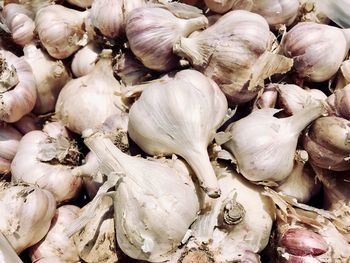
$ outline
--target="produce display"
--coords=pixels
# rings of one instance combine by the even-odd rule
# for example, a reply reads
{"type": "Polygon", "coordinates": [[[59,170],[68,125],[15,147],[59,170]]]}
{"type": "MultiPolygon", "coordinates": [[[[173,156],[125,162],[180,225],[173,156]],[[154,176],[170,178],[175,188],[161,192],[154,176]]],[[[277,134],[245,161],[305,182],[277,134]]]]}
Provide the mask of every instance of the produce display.
{"type": "Polygon", "coordinates": [[[0,7],[0,263],[231,263],[350,263],[350,2],[345,0],[17,0],[2,0],[0,7]]]}

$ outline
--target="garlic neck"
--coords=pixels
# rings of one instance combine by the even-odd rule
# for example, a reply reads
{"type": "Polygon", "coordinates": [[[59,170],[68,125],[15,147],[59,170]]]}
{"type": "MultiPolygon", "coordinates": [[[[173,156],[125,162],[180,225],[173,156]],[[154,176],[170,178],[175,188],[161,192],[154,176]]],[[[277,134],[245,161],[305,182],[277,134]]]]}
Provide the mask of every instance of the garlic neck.
{"type": "Polygon", "coordinates": [[[113,76],[112,59],[111,53],[108,52],[110,51],[101,51],[103,52],[99,55],[99,59],[96,65],[91,74],[95,75],[100,75],[100,74],[113,76]]]}
{"type": "Polygon", "coordinates": [[[179,56],[183,57],[187,59],[196,67],[205,67],[206,62],[201,53],[200,54],[200,50],[197,46],[196,40],[192,38],[190,38],[180,37],[176,42],[173,47],[173,51],[179,56]]]}
{"type": "Polygon", "coordinates": [[[208,25],[208,19],[204,16],[200,16],[195,18],[185,20],[184,25],[182,32],[183,37],[184,36],[187,36],[191,34],[193,32],[207,27],[208,25]]]}

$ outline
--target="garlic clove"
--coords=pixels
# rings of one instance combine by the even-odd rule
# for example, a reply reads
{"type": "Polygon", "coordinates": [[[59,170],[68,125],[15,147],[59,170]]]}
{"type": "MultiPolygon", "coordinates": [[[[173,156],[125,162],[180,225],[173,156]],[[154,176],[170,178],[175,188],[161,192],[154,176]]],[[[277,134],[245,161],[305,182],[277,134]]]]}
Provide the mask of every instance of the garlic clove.
{"type": "Polygon", "coordinates": [[[277,100],[278,93],[277,90],[277,84],[272,84],[272,83],[265,86],[263,91],[260,96],[259,94],[255,103],[254,102],[254,107],[257,108],[274,108],[276,104],[277,100]]]}
{"type": "Polygon", "coordinates": [[[97,60],[98,60],[98,54],[102,52],[101,51],[99,47],[93,42],[91,42],[76,52],[73,58],[71,66],[72,73],[73,73],[76,78],[81,77],[86,75],[92,72],[93,69],[97,60]]]}

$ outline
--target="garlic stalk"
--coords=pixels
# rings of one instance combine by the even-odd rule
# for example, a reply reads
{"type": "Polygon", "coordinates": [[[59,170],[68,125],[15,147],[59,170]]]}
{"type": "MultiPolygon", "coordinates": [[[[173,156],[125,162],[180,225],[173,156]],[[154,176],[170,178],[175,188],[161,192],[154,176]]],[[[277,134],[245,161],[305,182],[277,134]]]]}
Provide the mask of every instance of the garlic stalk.
{"type": "Polygon", "coordinates": [[[22,136],[23,135],[19,132],[12,126],[4,124],[0,124],[0,174],[6,174],[11,171],[10,170],[10,166],[11,162],[15,155],[18,148],[19,141],[21,140],[22,136]]]}
{"type": "Polygon", "coordinates": [[[95,0],[66,0],[66,2],[67,2],[78,7],[83,8],[87,8],[91,7],[91,6],[94,1],[95,0]]]}
{"type": "Polygon", "coordinates": [[[349,121],[340,117],[332,116],[320,118],[313,123],[305,133],[303,140],[304,149],[308,152],[310,159],[310,163],[318,167],[335,171],[345,171],[350,170],[350,165],[348,157],[350,152],[350,147],[348,141],[350,129],[349,121]]]}
{"type": "Polygon", "coordinates": [[[35,79],[29,64],[22,58],[20,58],[8,51],[0,50],[0,117],[0,121],[11,122],[17,121],[22,117],[33,109],[37,96],[35,79]]]}
{"type": "Polygon", "coordinates": [[[76,164],[79,153],[74,143],[62,134],[56,137],[51,137],[56,131],[50,135],[41,131],[32,131],[24,135],[20,143],[17,152],[11,164],[12,181],[17,182],[23,182],[35,184],[52,192],[59,203],[69,200],[77,196],[79,192],[81,184],[81,179],[72,174],[72,169],[76,164]]]}
{"type": "Polygon", "coordinates": [[[331,26],[309,22],[303,22],[298,24],[285,34],[282,40],[281,44],[284,54],[289,57],[293,58],[294,62],[294,68],[300,77],[316,82],[321,82],[329,79],[336,73],[349,50],[349,30],[344,30],[331,26]]]}
{"type": "Polygon", "coordinates": [[[40,242],[29,248],[29,254],[33,263],[43,258],[58,257],[63,261],[70,262],[78,262],[79,260],[78,251],[74,243],[73,239],[65,235],[65,227],[73,222],[78,216],[80,208],[76,206],[70,205],[65,205],[58,208],[57,209],[51,223],[50,229],[44,238],[40,242]]]}
{"type": "Polygon", "coordinates": [[[176,159],[172,160],[161,159],[153,160],[130,156],[121,152],[112,142],[101,134],[96,133],[85,139],[85,143],[98,157],[102,165],[104,174],[119,178],[116,186],[114,198],[115,224],[118,245],[124,253],[133,258],[153,262],[161,262],[169,258],[184,237],[189,227],[196,218],[199,208],[198,197],[188,169],[183,162],[176,159]],[[159,224],[159,218],[166,218],[163,224],[159,224]]]}
{"type": "Polygon", "coordinates": [[[241,9],[250,11],[253,6],[254,2],[254,0],[204,0],[205,3],[208,8],[214,12],[222,14],[227,12],[231,10],[237,10],[241,9]]]}
{"type": "Polygon", "coordinates": [[[71,55],[81,47],[87,44],[87,36],[85,30],[85,21],[89,11],[82,12],[59,5],[50,5],[39,9],[39,10],[36,14],[35,21],[36,29],[38,33],[41,43],[52,57],[59,59],[63,59],[68,57],[71,55]]]}
{"type": "Polygon", "coordinates": [[[264,18],[257,14],[242,10],[236,10],[228,13],[223,16],[214,24],[205,30],[187,38],[181,37],[175,44],[173,48],[175,53],[188,59],[194,68],[202,72],[203,74],[216,81],[227,97],[232,104],[243,103],[252,100],[263,87],[263,80],[274,74],[288,72],[292,65],[292,60],[280,55],[273,53],[272,46],[275,39],[269,30],[269,26],[264,18]]]}
{"type": "Polygon", "coordinates": [[[101,127],[102,124],[110,115],[121,116],[126,107],[122,101],[122,98],[116,93],[120,93],[120,84],[113,75],[111,51],[103,51],[100,56],[100,58],[92,72],[79,78],[70,80],[63,88],[60,93],[56,105],[56,115],[59,120],[72,131],[81,134],[83,130],[91,128],[93,129],[101,127]],[[89,115],[89,119],[85,117],[89,115]]]}
{"type": "Polygon", "coordinates": [[[82,48],[77,52],[75,54],[72,61],[71,68],[72,72],[76,78],[81,77],[86,75],[90,73],[93,69],[98,58],[98,55],[101,51],[99,47],[93,42],[91,42],[82,48]]]}
{"type": "Polygon", "coordinates": [[[56,203],[52,194],[48,191],[35,186],[31,186],[23,184],[19,185],[8,185],[1,182],[0,199],[0,212],[2,216],[0,218],[0,230],[18,254],[29,247],[40,241],[45,235],[49,229],[51,220],[54,215],[56,207],[56,203]]]}
{"type": "Polygon", "coordinates": [[[153,155],[166,155],[177,154],[183,157],[189,164],[194,171],[198,179],[201,186],[208,195],[214,198],[220,196],[220,190],[218,186],[216,176],[210,162],[207,151],[207,147],[214,137],[216,130],[221,124],[227,111],[227,103],[223,94],[214,82],[205,77],[204,75],[194,70],[184,70],[177,73],[174,78],[167,81],[159,82],[155,82],[147,87],[143,92],[140,97],[131,107],[129,113],[129,119],[128,132],[132,140],[136,142],[146,153],[153,155]]]}
{"type": "Polygon", "coordinates": [[[229,125],[225,131],[231,134],[231,139],[223,145],[235,156],[237,162],[237,168],[240,173],[249,180],[254,181],[280,181],[286,178],[293,171],[294,156],[296,149],[299,136],[302,130],[311,122],[321,116],[324,112],[323,104],[319,104],[306,107],[292,116],[287,118],[283,118],[279,119],[272,116],[280,110],[272,109],[261,109],[254,111],[246,117],[239,120],[229,125]]]}
{"type": "Polygon", "coordinates": [[[59,93],[63,87],[70,78],[69,73],[67,69],[64,65],[62,61],[53,59],[42,50],[43,49],[38,48],[33,44],[27,44],[23,50],[24,54],[24,58],[28,63],[31,67],[36,81],[37,93],[38,94],[35,106],[33,112],[40,114],[44,114],[53,111],[55,108],[55,106],[59,93]]]}
{"type": "Polygon", "coordinates": [[[184,19],[177,17],[167,10],[162,8],[152,7],[144,7],[136,9],[129,13],[126,19],[126,34],[129,41],[130,48],[146,67],[161,72],[168,71],[179,67],[179,58],[172,52],[173,45],[180,36],[186,37],[195,31],[207,27],[208,21],[206,17],[202,15],[194,18],[184,19]]]}

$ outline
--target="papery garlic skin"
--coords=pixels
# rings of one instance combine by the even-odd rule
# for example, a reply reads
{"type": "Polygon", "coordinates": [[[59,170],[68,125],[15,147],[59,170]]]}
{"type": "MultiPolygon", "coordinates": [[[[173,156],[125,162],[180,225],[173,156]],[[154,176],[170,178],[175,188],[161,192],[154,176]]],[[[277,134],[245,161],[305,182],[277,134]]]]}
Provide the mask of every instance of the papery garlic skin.
{"type": "Polygon", "coordinates": [[[335,27],[311,22],[303,22],[298,24],[285,34],[282,40],[281,44],[284,54],[289,57],[293,58],[294,62],[294,68],[300,77],[316,82],[321,82],[329,79],[337,72],[349,49],[349,45],[345,31],[335,27]]]}
{"type": "MultiPolygon", "coordinates": [[[[15,86],[11,84],[11,87],[4,88],[0,94],[0,120],[7,122],[13,122],[17,121],[26,114],[30,112],[34,107],[37,96],[36,85],[35,79],[32,70],[30,66],[24,59],[25,58],[20,58],[8,51],[0,50],[0,55],[2,62],[2,66],[6,62],[9,71],[9,75],[6,75],[2,70],[3,74],[0,79],[1,81],[1,87],[8,85],[10,80],[11,80],[11,76],[16,76],[17,74],[18,82],[15,86]]],[[[6,71],[6,66],[1,69],[6,71]]]]}
{"type": "Polygon", "coordinates": [[[86,75],[90,73],[93,69],[97,60],[98,60],[98,55],[101,51],[96,45],[95,43],[91,42],[85,46],[75,53],[75,54],[72,61],[71,68],[72,72],[76,78],[81,77],[86,75]]]}
{"type": "Polygon", "coordinates": [[[86,35],[84,28],[85,19],[88,14],[88,11],[82,12],[59,5],[50,5],[40,9],[37,13],[35,19],[35,23],[39,38],[42,44],[51,56],[58,59],[63,59],[68,57],[83,46],[87,44],[86,35]]]}
{"type": "MultiPolygon", "coordinates": [[[[62,164],[58,161],[55,163],[50,163],[50,158],[46,159],[46,155],[58,154],[62,153],[57,151],[55,144],[60,142],[60,138],[54,138],[50,137],[45,133],[41,131],[31,131],[24,136],[20,142],[17,152],[11,164],[12,182],[24,182],[38,185],[39,186],[50,191],[54,194],[56,201],[59,203],[69,200],[77,196],[79,192],[82,182],[80,178],[74,176],[72,173],[73,165],[62,164]]],[[[63,147],[67,147],[67,145],[63,145],[63,147]]]]}
{"type": "Polygon", "coordinates": [[[78,262],[79,260],[78,250],[75,246],[73,239],[68,237],[65,233],[66,226],[70,225],[76,219],[77,219],[80,208],[76,206],[72,205],[65,205],[58,208],[57,209],[51,223],[50,229],[44,238],[38,243],[33,246],[29,249],[29,253],[32,261],[35,262],[40,259],[44,258],[57,257],[61,260],[67,262],[78,262]]]}
{"type": "Polygon", "coordinates": [[[0,174],[5,174],[9,172],[10,172],[10,166],[11,162],[14,157],[18,147],[19,142],[22,138],[22,134],[16,130],[13,126],[2,124],[0,126],[0,174]]]}
{"type": "Polygon", "coordinates": [[[36,81],[37,93],[38,94],[35,106],[32,112],[39,114],[44,114],[50,112],[54,110],[59,93],[65,84],[69,81],[70,77],[69,73],[67,69],[64,65],[62,61],[53,59],[41,49],[36,47],[34,44],[28,44],[23,48],[24,54],[24,58],[28,63],[31,67],[36,81]]]}
{"type": "Polygon", "coordinates": [[[15,186],[8,186],[0,190],[0,211],[2,215],[0,218],[0,230],[4,235],[18,254],[22,252],[25,249],[40,241],[45,235],[49,229],[51,221],[54,215],[56,208],[56,203],[52,194],[48,191],[35,186],[21,185],[15,186]]]}
{"type": "Polygon", "coordinates": [[[79,7],[82,8],[86,8],[91,7],[91,6],[94,1],[95,0],[66,0],[66,2],[67,2],[74,5],[79,7]]]}
{"type": "Polygon", "coordinates": [[[177,154],[183,157],[190,165],[199,180],[201,186],[208,195],[212,197],[218,197],[220,192],[217,182],[216,176],[210,162],[207,151],[207,147],[214,137],[216,130],[221,124],[227,111],[227,101],[217,85],[202,74],[194,70],[184,70],[177,73],[174,78],[167,81],[152,84],[145,89],[140,97],[131,107],[129,113],[129,119],[128,132],[131,138],[146,152],[153,155],[165,155],[177,154]],[[195,138],[192,136],[196,134],[195,138]]]}
{"type": "Polygon", "coordinates": [[[17,44],[23,46],[31,42],[34,38],[35,24],[34,19],[33,21],[34,14],[23,5],[11,3],[4,6],[2,13],[6,24],[10,30],[14,41],[17,44]]]}
{"type": "Polygon", "coordinates": [[[175,16],[169,11],[165,9],[153,7],[145,7],[135,9],[127,15],[126,22],[126,34],[129,41],[130,48],[134,54],[138,57],[143,64],[148,68],[161,72],[169,71],[178,67],[179,67],[179,58],[173,53],[172,48],[178,37],[183,36],[187,36],[193,32],[207,26],[208,22],[205,16],[200,16],[196,18],[186,19],[182,19],[175,16]]]}

